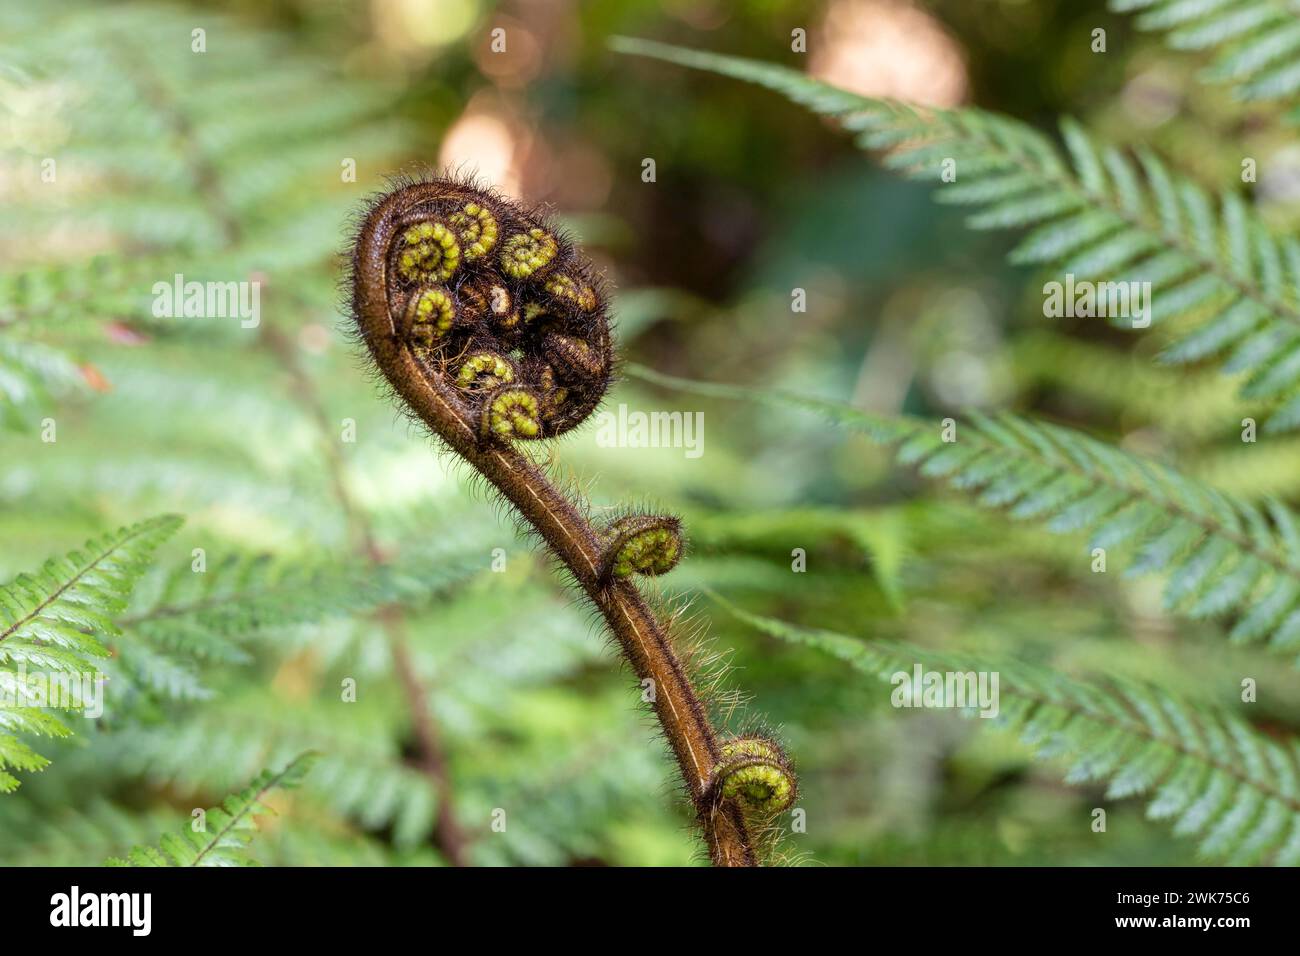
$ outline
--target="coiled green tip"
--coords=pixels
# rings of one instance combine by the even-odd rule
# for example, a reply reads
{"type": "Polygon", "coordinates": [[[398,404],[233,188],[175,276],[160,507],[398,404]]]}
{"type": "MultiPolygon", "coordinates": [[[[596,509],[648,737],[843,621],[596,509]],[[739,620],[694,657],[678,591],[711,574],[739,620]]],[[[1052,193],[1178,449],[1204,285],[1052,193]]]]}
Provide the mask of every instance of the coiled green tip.
{"type": "Polygon", "coordinates": [[[471,202],[449,217],[449,224],[455,229],[459,242],[463,247],[466,261],[471,262],[489,253],[497,243],[499,229],[497,219],[489,209],[477,202],[471,202]]]}
{"type": "Polygon", "coordinates": [[[530,389],[514,386],[502,386],[489,395],[483,406],[481,429],[484,436],[505,439],[531,439],[539,437],[542,431],[541,412],[541,401],[530,389]]]}
{"type": "Polygon", "coordinates": [[[453,231],[447,224],[434,220],[426,220],[410,226],[403,231],[396,244],[396,267],[400,276],[408,282],[444,282],[455,273],[460,263],[461,249],[453,231]]]}
{"type": "Polygon", "coordinates": [[[422,179],[401,186],[378,203],[368,221],[384,242],[382,259],[359,249],[353,260],[354,270],[382,284],[382,288],[354,285],[354,309],[371,309],[386,299],[388,316],[366,329],[387,339],[390,335],[413,353],[417,371],[430,387],[451,389],[445,406],[463,416],[462,425],[485,442],[502,433],[528,438],[529,424],[480,432],[476,423],[484,414],[486,400],[496,389],[507,386],[526,389],[540,405],[540,438],[557,437],[580,425],[595,411],[614,377],[614,354],[602,282],[588,260],[544,218],[477,184],[451,177],[422,179]]]}
{"type": "Polygon", "coordinates": [[[596,309],[599,300],[591,286],[576,280],[569,275],[561,273],[551,277],[546,282],[544,287],[549,293],[570,303],[585,312],[590,312],[596,309]]]}
{"type": "Polygon", "coordinates": [[[750,736],[734,738],[722,743],[719,761],[714,769],[712,786],[717,799],[732,801],[746,813],[761,817],[772,817],[792,807],[797,794],[797,783],[785,754],[776,743],[763,737],[750,736]]]}
{"type": "Polygon", "coordinates": [[[543,229],[535,227],[524,232],[513,235],[504,242],[501,253],[501,265],[503,272],[515,279],[525,279],[547,266],[559,251],[555,238],[543,229]]]}
{"type": "Polygon", "coordinates": [[[464,360],[459,369],[456,380],[458,386],[467,390],[485,390],[513,382],[515,378],[515,370],[507,358],[492,352],[480,351],[471,354],[464,360]]]}
{"type": "Polygon", "coordinates": [[[679,562],[683,549],[680,521],[671,516],[631,515],[614,522],[606,532],[608,542],[604,554],[605,576],[618,579],[627,578],[633,574],[656,575],[667,573],[679,562]]]}
{"type": "Polygon", "coordinates": [[[414,345],[429,347],[445,337],[455,323],[455,306],[451,295],[446,289],[439,287],[424,287],[411,297],[406,310],[406,338],[414,345]]]}

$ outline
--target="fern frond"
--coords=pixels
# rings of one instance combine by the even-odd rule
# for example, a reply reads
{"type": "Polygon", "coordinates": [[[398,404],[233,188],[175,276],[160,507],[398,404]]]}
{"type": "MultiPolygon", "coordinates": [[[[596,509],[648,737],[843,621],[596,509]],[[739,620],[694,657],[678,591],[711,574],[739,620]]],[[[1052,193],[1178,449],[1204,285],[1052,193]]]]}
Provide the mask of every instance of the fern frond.
{"type": "Polygon", "coordinates": [[[46,685],[49,674],[81,674],[93,666],[90,660],[108,656],[102,640],[118,633],[112,617],[124,608],[133,587],[144,572],[156,547],[179,528],[182,519],[167,514],[88,542],[84,550],[49,560],[37,573],[20,575],[0,589],[0,724],[0,793],[14,790],[20,782],[4,768],[29,771],[42,769],[48,761],[19,741],[18,735],[65,736],[68,729],[46,709],[46,685]]]}
{"type": "Polygon", "coordinates": [[[315,754],[305,752],[279,771],[264,771],[248,788],[226,798],[219,807],[210,808],[203,816],[186,827],[180,836],[170,834],[163,836],[158,847],[140,846],[133,848],[125,859],[110,858],[105,865],[145,867],[207,867],[249,865],[245,852],[257,830],[256,816],[275,812],[261,802],[273,789],[291,789],[298,786],[310,770],[316,758],[315,754]]]}
{"type": "MultiPolygon", "coordinates": [[[[221,51],[219,56],[196,55],[185,41],[195,25],[183,13],[161,5],[123,5],[89,15],[75,4],[62,4],[62,10],[35,21],[4,11],[0,23],[7,36],[21,45],[36,87],[59,82],[63,93],[55,101],[55,118],[69,126],[61,154],[107,186],[76,197],[75,213],[84,228],[113,237],[112,250],[162,251],[174,243],[181,252],[226,247],[272,223],[285,223],[289,206],[301,200],[300,177],[309,170],[337,175],[340,155],[379,157],[393,144],[391,136],[371,144],[351,139],[359,128],[381,119],[390,94],[374,84],[338,81],[323,63],[299,54],[282,38],[252,32],[233,19],[210,14],[204,21],[205,41],[221,51]],[[271,169],[265,159],[286,152],[301,161],[271,169]],[[239,109],[255,96],[264,109],[239,109]],[[339,151],[344,138],[350,144],[348,152],[339,151]]],[[[75,209],[41,197],[17,202],[7,223],[54,226],[66,222],[75,209]]],[[[315,237],[321,252],[334,241],[326,235],[315,237]]]]}
{"type": "Polygon", "coordinates": [[[794,102],[823,115],[836,116],[872,109],[876,101],[819,81],[793,70],[760,61],[722,55],[632,37],[614,36],[609,39],[609,47],[617,52],[656,58],[708,72],[716,72],[769,88],[786,96],[794,102]]]}
{"type": "MultiPolygon", "coordinates": [[[[0,32],[13,49],[0,90],[15,84],[46,108],[16,114],[5,170],[16,183],[35,178],[51,123],[61,131],[56,165],[45,183],[13,193],[0,226],[0,246],[7,264],[0,276],[0,342],[21,331],[52,346],[67,347],[110,322],[189,335],[200,328],[239,323],[160,319],[151,314],[152,286],[182,273],[187,281],[248,281],[258,276],[285,294],[310,281],[330,289],[338,224],[345,219],[360,187],[340,186],[340,161],[375,170],[389,167],[409,139],[409,130],[391,117],[391,88],[353,78],[344,82],[329,62],[300,53],[288,39],[251,30],[236,19],[210,13],[203,18],[204,36],[217,56],[191,51],[192,17],[160,4],[100,5],[54,0],[37,17],[9,6],[0,10],[0,32]]],[[[7,406],[35,385],[0,354],[0,420],[30,416],[7,406]]]]}
{"type": "MultiPolygon", "coordinates": [[[[113,657],[105,662],[103,669],[114,692],[109,710],[113,714],[138,711],[144,701],[202,701],[212,698],[214,692],[203,679],[201,668],[202,653],[197,649],[187,646],[174,649],[149,641],[132,639],[135,635],[115,641],[113,657]]],[[[228,658],[232,663],[247,658],[239,649],[232,647],[228,658]]]]}
{"type": "Polygon", "coordinates": [[[1294,654],[1300,651],[1300,518],[1282,502],[1270,501],[1263,506],[1227,494],[1165,466],[1072,430],[1011,415],[979,416],[956,427],[956,441],[944,441],[941,424],[906,418],[884,419],[840,403],[735,386],[690,382],[632,366],[628,372],[647,381],[704,394],[817,411],[836,424],[862,432],[882,444],[898,444],[898,461],[974,494],[982,506],[1006,510],[1012,517],[1033,520],[1056,532],[1091,531],[1090,549],[1122,548],[1136,556],[1128,574],[1165,573],[1165,606],[1193,617],[1238,614],[1230,639],[1237,643],[1267,640],[1270,650],[1294,654]]]}
{"type": "Polygon", "coordinates": [[[1236,96],[1243,101],[1288,99],[1300,91],[1300,21],[1296,4],[1289,0],[1109,0],[1112,12],[1139,12],[1135,22],[1140,30],[1165,32],[1167,45],[1177,50],[1214,51],[1214,62],[1202,77],[1211,82],[1231,84],[1236,96]]]}
{"type": "Polygon", "coordinates": [[[42,343],[25,341],[11,337],[2,337],[0,341],[0,429],[35,431],[40,421],[42,408],[47,415],[51,400],[82,387],[85,383],[81,371],[73,360],[63,352],[42,343]]]}
{"type": "Polygon", "coordinates": [[[910,677],[916,664],[929,671],[997,672],[999,716],[990,721],[1015,732],[1032,747],[1036,758],[1065,762],[1069,784],[1107,781],[1107,800],[1151,793],[1147,816],[1171,821],[1176,835],[1199,837],[1202,854],[1237,864],[1268,862],[1278,865],[1300,865],[1300,747],[1294,739],[1273,739],[1231,714],[1181,700],[1148,685],[1120,681],[1080,682],[1032,665],[995,661],[956,652],[938,652],[900,644],[861,641],[835,632],[806,629],[744,611],[718,599],[733,615],[767,635],[827,652],[864,673],[888,682],[900,671],[910,677]]]}
{"type": "Polygon", "coordinates": [[[360,694],[356,703],[343,703],[340,698],[286,699],[270,691],[223,695],[185,714],[184,719],[150,726],[125,727],[99,741],[100,758],[110,760],[118,773],[139,777],[186,792],[221,790],[256,772],[259,766],[279,763],[307,750],[321,755],[307,787],[311,795],[334,811],[372,828],[391,827],[394,841],[406,848],[427,837],[435,817],[437,796],[427,776],[402,758],[400,733],[407,720],[399,694],[360,694]]]}
{"type": "Polygon", "coordinates": [[[125,853],[135,844],[153,840],[159,832],[179,825],[180,813],[167,807],[143,808],[126,801],[117,803],[101,793],[83,793],[68,805],[56,807],[27,800],[6,800],[0,803],[0,843],[5,849],[5,865],[9,867],[97,865],[107,857],[125,853]]]}
{"type": "Polygon", "coordinates": [[[200,656],[236,662],[246,656],[239,646],[276,631],[356,617],[392,604],[415,608],[486,571],[487,565],[481,546],[449,542],[452,546],[406,551],[398,560],[380,566],[358,559],[304,561],[298,558],[279,558],[266,554],[235,553],[217,561],[203,573],[195,573],[186,561],[157,579],[149,581],[134,609],[117,621],[127,632],[166,649],[186,648],[200,656]]]}
{"type": "Polygon", "coordinates": [[[841,122],[865,149],[885,151],[884,164],[914,179],[939,182],[939,201],[982,208],[966,220],[971,229],[1034,228],[1010,256],[1016,264],[1049,266],[1080,279],[1151,282],[1151,324],[1200,319],[1194,330],[1178,338],[1162,355],[1164,362],[1183,363],[1220,355],[1226,372],[1249,374],[1241,395],[1254,401],[1281,402],[1265,426],[1280,431],[1300,426],[1300,240],[1276,237],[1235,193],[1224,192],[1215,201],[1191,180],[1172,174],[1152,152],[1138,151],[1136,163],[1120,149],[1099,147],[1076,122],[1064,121],[1061,128],[1071,163],[1043,133],[1014,120],[973,109],[949,111],[916,107],[848,94],[784,67],[642,41],[616,39],[613,48],[760,83],[841,122]],[[955,160],[956,180],[941,183],[944,160],[955,160]]]}

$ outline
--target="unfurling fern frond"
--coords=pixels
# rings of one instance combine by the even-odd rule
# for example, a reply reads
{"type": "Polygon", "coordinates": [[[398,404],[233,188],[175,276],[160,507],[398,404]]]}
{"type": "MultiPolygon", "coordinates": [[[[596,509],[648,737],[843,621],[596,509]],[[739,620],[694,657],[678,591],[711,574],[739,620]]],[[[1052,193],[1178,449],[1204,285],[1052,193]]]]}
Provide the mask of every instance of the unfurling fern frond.
{"type": "MultiPolygon", "coordinates": [[[[50,711],[52,678],[58,675],[93,680],[91,660],[108,655],[102,640],[119,633],[112,617],[122,609],[157,546],[180,527],[180,517],[161,516],[88,542],[84,550],[50,560],[35,574],[21,574],[0,589],[0,793],[14,790],[20,782],[5,769],[40,770],[49,762],[20,741],[18,735],[65,736],[68,728],[50,711]]],[[[78,708],[77,701],[64,701],[63,707],[78,708]]]]}
{"type": "MultiPolygon", "coordinates": [[[[1221,354],[1227,372],[1249,374],[1242,397],[1281,404],[1267,421],[1270,429],[1287,430],[1300,425],[1300,240],[1276,237],[1237,194],[1224,192],[1216,201],[1190,180],[1172,174],[1152,152],[1138,151],[1136,164],[1118,148],[1099,148],[1077,124],[1066,120],[1062,129],[1071,164],[1045,135],[1022,123],[978,110],[923,109],[835,90],[789,68],[647,42],[619,39],[614,48],[740,78],[772,88],[855,131],[862,148],[885,151],[884,164],[914,179],[942,182],[936,197],[943,202],[983,207],[967,220],[973,229],[1035,227],[1011,255],[1016,263],[1050,266],[1057,272],[1083,279],[1151,283],[1151,296],[1136,323],[1200,320],[1163,353],[1163,360],[1182,364],[1221,354]]],[[[1112,298],[1108,289],[1086,310],[1101,315],[1100,298],[1112,298]]]]}
{"type": "MultiPolygon", "coordinates": [[[[1233,715],[1175,698],[1151,686],[1130,682],[1079,682],[1030,665],[992,661],[964,654],[932,651],[901,644],[861,641],[833,632],[808,630],[744,611],[720,600],[734,615],[770,636],[830,653],[864,673],[897,684],[900,671],[910,679],[917,664],[925,671],[988,673],[998,677],[994,723],[1016,732],[1035,749],[1035,757],[1066,762],[1068,783],[1108,782],[1107,800],[1149,793],[1148,817],[1172,821],[1176,835],[1199,837],[1201,853],[1233,863],[1300,864],[1300,748],[1294,739],[1277,740],[1264,735],[1233,715]]],[[[962,712],[972,716],[981,705],[967,700],[962,712]]]]}
{"type": "Polygon", "coordinates": [[[275,812],[261,802],[274,789],[291,789],[299,785],[315,761],[315,754],[305,752],[279,771],[264,771],[248,788],[226,798],[219,807],[209,809],[190,823],[180,835],[168,834],[161,838],[159,847],[139,846],[132,849],[126,859],[108,859],[107,866],[161,867],[206,867],[252,865],[243,854],[257,831],[256,816],[275,812]]]}
{"type": "Polygon", "coordinates": [[[458,178],[430,176],[404,181],[374,201],[361,218],[352,252],[350,285],[352,314],[359,337],[400,404],[488,483],[553,554],[603,620],[639,678],[657,689],[651,706],[676,760],[714,865],[753,866],[761,859],[744,814],[731,791],[714,800],[713,769],[721,755],[719,736],[683,662],[668,621],[650,607],[631,577],[666,573],[676,565],[683,546],[679,527],[667,516],[625,515],[611,525],[596,525],[583,500],[553,483],[546,463],[528,456],[527,443],[567,433],[591,417],[612,381],[616,356],[601,281],[580,251],[548,222],[496,191],[458,178]]]}
{"type": "Polygon", "coordinates": [[[1300,20],[1294,0],[1120,0],[1110,0],[1109,7],[1116,12],[1140,12],[1135,22],[1140,29],[1167,32],[1167,45],[1179,50],[1215,50],[1215,62],[1203,75],[1208,81],[1232,84],[1236,96],[1244,101],[1287,99],[1300,92],[1300,20]]]}
{"type": "Polygon", "coordinates": [[[1263,506],[1229,495],[1169,468],[1073,430],[1009,415],[980,416],[947,430],[939,423],[907,418],[879,418],[844,404],[755,389],[690,382],[631,367],[631,374],[648,381],[705,394],[818,411],[835,423],[863,432],[877,442],[899,445],[898,460],[964,490],[978,491],[979,504],[1007,510],[1013,517],[1041,521],[1053,532],[1092,531],[1091,548],[1122,548],[1137,556],[1128,573],[1166,573],[1165,605],[1196,618],[1236,612],[1238,616],[1230,638],[1237,643],[1267,639],[1270,649],[1294,654],[1300,651],[1300,519],[1284,504],[1272,500],[1263,506]]]}

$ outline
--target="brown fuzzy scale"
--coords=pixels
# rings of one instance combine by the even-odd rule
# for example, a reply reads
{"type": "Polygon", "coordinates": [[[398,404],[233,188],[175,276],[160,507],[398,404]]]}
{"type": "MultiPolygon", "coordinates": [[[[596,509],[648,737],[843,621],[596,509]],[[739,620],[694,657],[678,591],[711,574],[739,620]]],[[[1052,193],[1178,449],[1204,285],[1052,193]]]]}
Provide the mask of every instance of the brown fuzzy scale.
{"type": "MultiPolygon", "coordinates": [[[[745,817],[731,802],[716,803],[710,790],[720,751],[719,739],[665,629],[634,584],[624,580],[608,582],[601,575],[604,547],[602,536],[574,503],[556,488],[532,460],[505,442],[481,438],[481,399],[457,388],[435,365],[421,360],[400,334],[391,300],[390,249],[401,227],[422,215],[444,216],[455,202],[478,201],[494,212],[506,237],[525,224],[544,228],[557,238],[558,252],[544,275],[579,275],[594,288],[599,306],[591,312],[574,309],[565,315],[563,334],[579,337],[608,358],[597,381],[567,382],[560,370],[551,370],[558,384],[569,388],[564,417],[548,425],[548,434],[557,434],[580,423],[597,406],[613,374],[611,339],[605,314],[605,295],[564,237],[500,197],[454,181],[436,180],[405,183],[378,199],[360,224],[352,254],[352,310],[359,334],[388,383],[408,408],[452,449],[501,492],[565,566],[608,625],[639,678],[655,682],[655,712],[676,759],[714,864],[725,866],[753,866],[757,861],[745,817]]],[[[542,391],[528,373],[540,374],[549,364],[525,349],[521,384],[542,391]]],[[[479,273],[480,264],[462,262],[463,282],[479,273]]],[[[506,282],[515,303],[530,284],[506,282]]],[[[493,255],[481,257],[491,269],[493,255]]]]}

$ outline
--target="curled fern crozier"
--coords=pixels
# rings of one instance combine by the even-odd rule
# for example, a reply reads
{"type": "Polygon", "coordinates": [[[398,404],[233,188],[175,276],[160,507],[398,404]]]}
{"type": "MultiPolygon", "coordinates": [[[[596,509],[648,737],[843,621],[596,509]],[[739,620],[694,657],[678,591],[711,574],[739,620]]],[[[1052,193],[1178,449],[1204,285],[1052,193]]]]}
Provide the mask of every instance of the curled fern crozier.
{"type": "Polygon", "coordinates": [[[770,818],[791,808],[797,796],[796,780],[787,757],[777,742],[761,736],[744,736],[725,741],[721,748],[721,760],[715,768],[713,791],[716,798],[732,800],[746,813],[758,818],[770,818]]]}
{"type": "Polygon", "coordinates": [[[626,578],[634,574],[655,576],[667,573],[679,562],[683,549],[680,521],[676,517],[636,514],[625,516],[612,523],[607,532],[608,543],[604,555],[605,576],[610,579],[626,578]]]}
{"type": "Polygon", "coordinates": [[[382,291],[391,315],[404,317],[393,329],[415,351],[426,374],[451,379],[475,420],[488,415],[488,398],[502,385],[515,385],[538,398],[538,425],[534,428],[483,431],[484,436],[516,440],[555,437],[579,425],[596,408],[613,374],[612,342],[599,281],[565,238],[541,217],[495,195],[459,183],[443,182],[433,191],[418,183],[407,187],[401,215],[393,221],[382,291]],[[528,303],[522,313],[515,304],[528,303]]]}
{"type": "Polygon", "coordinates": [[[543,217],[495,193],[455,179],[433,178],[402,182],[374,202],[361,220],[352,252],[351,303],[357,333],[392,390],[408,411],[489,483],[542,540],[600,615],[643,685],[655,687],[651,705],[675,757],[712,862],[722,866],[752,866],[759,860],[748,822],[753,788],[720,793],[715,786],[724,746],[675,646],[671,633],[631,580],[634,574],[662,574],[675,564],[683,548],[677,519],[636,516],[597,529],[581,501],[559,489],[519,443],[559,436],[583,423],[597,407],[614,376],[614,356],[603,287],[591,267],[567,238],[543,217]]]}

